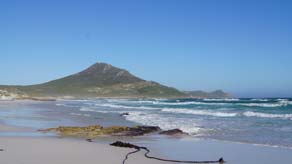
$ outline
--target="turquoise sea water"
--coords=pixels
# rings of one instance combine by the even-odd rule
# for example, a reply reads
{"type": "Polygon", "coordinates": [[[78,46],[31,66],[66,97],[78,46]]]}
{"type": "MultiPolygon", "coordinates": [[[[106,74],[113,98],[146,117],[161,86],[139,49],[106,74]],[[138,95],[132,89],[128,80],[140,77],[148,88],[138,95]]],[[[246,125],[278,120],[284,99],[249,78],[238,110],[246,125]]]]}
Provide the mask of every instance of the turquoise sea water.
{"type": "Polygon", "coordinates": [[[91,100],[60,100],[53,102],[30,102],[21,104],[12,102],[8,103],[0,103],[0,121],[10,125],[28,127],[36,129],[47,128],[59,126],[82,126],[96,124],[100,124],[104,126],[119,125],[133,126],[136,125],[145,125],[158,126],[165,130],[169,129],[178,128],[190,134],[195,138],[205,138],[228,141],[248,143],[292,148],[292,99],[93,99],[91,100]],[[120,113],[129,113],[121,118],[120,113]]]}
{"type": "Polygon", "coordinates": [[[116,114],[129,113],[129,115],[123,117],[127,120],[136,123],[146,125],[158,126],[165,130],[169,129],[178,128],[189,133],[195,137],[216,139],[230,141],[286,147],[292,147],[292,99],[100,99],[98,100],[87,100],[65,101],[59,101],[56,105],[61,106],[74,107],[78,107],[78,112],[70,113],[73,115],[82,115],[85,117],[89,117],[98,113],[116,114]]]}

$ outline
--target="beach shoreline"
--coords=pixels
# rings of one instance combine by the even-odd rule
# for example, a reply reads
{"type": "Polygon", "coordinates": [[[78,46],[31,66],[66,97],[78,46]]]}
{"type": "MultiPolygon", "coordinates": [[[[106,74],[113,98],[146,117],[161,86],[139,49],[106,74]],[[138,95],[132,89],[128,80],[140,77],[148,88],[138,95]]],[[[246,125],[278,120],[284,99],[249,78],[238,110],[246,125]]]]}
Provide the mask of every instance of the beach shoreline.
{"type": "MultiPolygon", "coordinates": [[[[1,110],[4,113],[0,119],[0,149],[4,149],[0,154],[0,163],[11,164],[37,164],[41,163],[46,164],[64,164],[97,163],[112,164],[121,163],[125,155],[129,152],[134,150],[109,146],[109,144],[118,140],[135,144],[141,146],[148,147],[151,151],[151,155],[168,159],[187,160],[217,160],[222,157],[229,163],[234,164],[273,164],[277,163],[286,164],[290,164],[292,149],[247,143],[242,143],[210,139],[190,136],[186,137],[178,137],[155,135],[151,135],[136,137],[102,137],[93,139],[93,142],[87,142],[85,138],[79,138],[61,137],[56,134],[45,134],[37,131],[38,127],[46,126],[55,127],[55,125],[62,126],[67,122],[69,126],[72,123],[82,126],[84,124],[91,124],[98,121],[105,122],[105,119],[97,119],[92,117],[92,121],[84,122],[85,117],[88,121],[88,117],[72,115],[67,117],[71,119],[68,121],[52,122],[52,119],[64,118],[63,114],[75,109],[68,110],[60,106],[52,105],[51,103],[30,101],[18,101],[17,103],[13,102],[2,103],[1,110]],[[37,123],[39,126],[33,127],[28,126],[37,123]],[[34,122],[25,122],[30,119],[34,122]],[[81,120],[82,118],[82,122],[77,122],[81,120]]],[[[146,159],[142,151],[130,157],[126,164],[169,164],[169,162],[163,162],[146,159]]],[[[125,119],[117,114],[115,116],[111,115],[107,119],[111,120],[113,124],[118,125],[125,122],[118,119],[125,119]]]]}
{"type": "MultiPolygon", "coordinates": [[[[1,163],[10,164],[16,164],[20,163],[25,164],[40,164],[38,163],[49,164],[53,163],[56,164],[78,164],[82,163],[91,164],[99,163],[110,164],[114,164],[121,163],[126,154],[134,150],[133,149],[113,147],[109,145],[115,139],[101,140],[96,139],[91,142],[89,142],[84,139],[76,138],[41,136],[0,136],[0,149],[4,149],[0,153],[0,159],[1,163]]],[[[229,163],[234,164],[259,164],[263,163],[268,164],[276,164],[274,163],[288,164],[292,159],[291,155],[292,150],[290,149],[271,147],[240,143],[236,143],[205,139],[181,138],[166,137],[168,138],[155,137],[146,139],[144,138],[134,139],[131,143],[141,146],[147,146],[151,151],[151,155],[169,159],[186,160],[216,160],[222,157],[229,163]]],[[[170,162],[164,162],[148,159],[144,157],[144,152],[139,152],[129,157],[127,164],[170,164],[170,162]]]]}

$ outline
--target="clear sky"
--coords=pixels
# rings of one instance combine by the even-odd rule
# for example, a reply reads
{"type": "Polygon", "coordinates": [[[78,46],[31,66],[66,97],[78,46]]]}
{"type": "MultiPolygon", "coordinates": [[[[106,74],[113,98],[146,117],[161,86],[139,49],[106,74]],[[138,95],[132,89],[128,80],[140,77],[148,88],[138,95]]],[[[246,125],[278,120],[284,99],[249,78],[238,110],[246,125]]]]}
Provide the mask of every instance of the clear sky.
{"type": "Polygon", "coordinates": [[[223,89],[237,96],[246,97],[292,96],[292,1],[278,0],[141,0],[51,0],[44,1],[37,0],[0,0],[0,84],[33,84],[47,81],[80,71],[97,61],[106,62],[116,66],[124,68],[136,75],[147,80],[151,80],[183,90],[208,90],[223,89]]]}

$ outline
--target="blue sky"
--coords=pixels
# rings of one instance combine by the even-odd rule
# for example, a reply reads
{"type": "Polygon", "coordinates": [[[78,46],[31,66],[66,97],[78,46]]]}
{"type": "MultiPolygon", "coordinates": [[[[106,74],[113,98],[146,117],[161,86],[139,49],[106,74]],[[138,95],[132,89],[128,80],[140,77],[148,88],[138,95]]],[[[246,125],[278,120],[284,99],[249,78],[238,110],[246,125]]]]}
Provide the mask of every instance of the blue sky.
{"type": "Polygon", "coordinates": [[[266,1],[254,0],[151,0],[62,0],[35,1],[31,0],[22,1],[6,0],[1,0],[0,5],[0,84],[33,84],[47,81],[80,71],[97,61],[106,62],[127,69],[134,74],[148,80],[153,80],[183,90],[208,90],[223,89],[237,96],[244,97],[275,97],[292,96],[292,2],[283,0],[266,1]]]}

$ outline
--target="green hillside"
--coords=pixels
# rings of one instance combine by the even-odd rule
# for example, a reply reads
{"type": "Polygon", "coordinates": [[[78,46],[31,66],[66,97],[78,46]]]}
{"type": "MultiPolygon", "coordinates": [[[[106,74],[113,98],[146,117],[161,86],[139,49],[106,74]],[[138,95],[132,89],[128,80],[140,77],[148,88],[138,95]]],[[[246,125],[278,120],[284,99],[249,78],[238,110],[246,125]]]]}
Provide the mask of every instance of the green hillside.
{"type": "Polygon", "coordinates": [[[24,86],[0,86],[0,91],[7,95],[11,95],[18,98],[31,98],[29,97],[44,98],[48,97],[53,98],[84,98],[107,97],[176,97],[184,97],[187,95],[179,91],[174,88],[168,87],[155,82],[146,81],[135,76],[128,72],[127,70],[121,69],[105,63],[97,63],[83,71],[66,77],[55,80],[45,83],[36,85],[24,86]]]}

